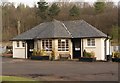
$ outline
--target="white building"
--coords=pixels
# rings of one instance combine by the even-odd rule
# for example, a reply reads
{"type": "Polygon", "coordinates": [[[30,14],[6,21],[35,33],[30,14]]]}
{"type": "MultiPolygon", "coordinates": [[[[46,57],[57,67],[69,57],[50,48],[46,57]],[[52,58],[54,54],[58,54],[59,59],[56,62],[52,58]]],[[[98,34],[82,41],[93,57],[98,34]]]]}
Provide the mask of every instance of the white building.
{"type": "Polygon", "coordinates": [[[97,60],[106,60],[106,55],[109,55],[110,53],[110,43],[108,36],[91,25],[86,22],[82,20],[68,21],[61,21],[53,20],[55,21],[42,23],[41,24],[33,28],[32,29],[25,32],[12,39],[13,43],[13,58],[27,58],[31,57],[33,50],[33,49],[40,50],[45,49],[45,47],[47,47],[46,51],[48,52],[46,53],[51,53],[52,50],[56,51],[55,52],[55,59],[58,59],[60,54],[70,54],[71,58],[71,59],[78,58],[83,56],[83,50],[85,50],[88,52],[94,52],[97,60]]]}

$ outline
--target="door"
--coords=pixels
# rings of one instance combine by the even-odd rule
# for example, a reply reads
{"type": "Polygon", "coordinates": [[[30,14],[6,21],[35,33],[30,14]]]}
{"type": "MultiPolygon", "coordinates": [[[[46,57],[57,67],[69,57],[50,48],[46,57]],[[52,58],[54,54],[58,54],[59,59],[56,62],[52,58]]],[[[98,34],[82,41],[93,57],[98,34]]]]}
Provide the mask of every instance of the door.
{"type": "Polygon", "coordinates": [[[29,59],[32,55],[34,47],[34,40],[28,40],[27,43],[27,56],[29,59]]]}
{"type": "Polygon", "coordinates": [[[72,40],[73,46],[73,58],[76,59],[74,58],[79,58],[81,55],[81,39],[74,39],[72,40]]]}

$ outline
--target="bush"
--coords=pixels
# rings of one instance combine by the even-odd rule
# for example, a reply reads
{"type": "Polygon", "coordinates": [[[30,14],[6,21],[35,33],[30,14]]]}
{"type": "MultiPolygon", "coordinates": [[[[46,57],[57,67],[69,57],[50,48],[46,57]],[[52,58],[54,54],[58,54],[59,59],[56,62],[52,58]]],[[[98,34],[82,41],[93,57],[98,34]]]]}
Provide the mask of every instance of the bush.
{"type": "Polygon", "coordinates": [[[36,53],[36,50],[34,48],[32,55],[34,56],[38,55],[36,53]]]}
{"type": "Polygon", "coordinates": [[[114,58],[120,58],[120,52],[114,52],[113,55],[114,58]]]}
{"type": "Polygon", "coordinates": [[[94,58],[95,54],[92,50],[92,52],[86,52],[86,50],[83,51],[83,56],[87,58],[94,58]]]}
{"type": "Polygon", "coordinates": [[[34,48],[32,55],[35,56],[40,56],[41,54],[41,53],[38,49],[37,52],[34,48]]]}
{"type": "Polygon", "coordinates": [[[55,58],[55,52],[56,51],[52,50],[51,55],[51,60],[54,60],[55,58]]]}
{"type": "Polygon", "coordinates": [[[46,51],[42,49],[40,52],[41,57],[42,56],[46,56],[47,55],[46,51]]]}
{"type": "Polygon", "coordinates": [[[47,54],[45,50],[35,50],[34,48],[32,55],[35,56],[46,56],[47,54]]]}

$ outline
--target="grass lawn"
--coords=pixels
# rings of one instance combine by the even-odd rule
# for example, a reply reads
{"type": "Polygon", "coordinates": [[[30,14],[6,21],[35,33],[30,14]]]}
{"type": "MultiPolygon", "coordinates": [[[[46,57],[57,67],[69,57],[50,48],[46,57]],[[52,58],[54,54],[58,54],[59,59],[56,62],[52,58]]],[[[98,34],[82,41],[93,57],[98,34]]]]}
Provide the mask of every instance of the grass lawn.
{"type": "Polygon", "coordinates": [[[30,83],[41,83],[34,80],[27,78],[22,77],[10,76],[0,76],[0,83],[2,80],[2,83],[16,83],[20,82],[21,83],[22,80],[22,83],[27,83],[25,82],[30,83]]]}

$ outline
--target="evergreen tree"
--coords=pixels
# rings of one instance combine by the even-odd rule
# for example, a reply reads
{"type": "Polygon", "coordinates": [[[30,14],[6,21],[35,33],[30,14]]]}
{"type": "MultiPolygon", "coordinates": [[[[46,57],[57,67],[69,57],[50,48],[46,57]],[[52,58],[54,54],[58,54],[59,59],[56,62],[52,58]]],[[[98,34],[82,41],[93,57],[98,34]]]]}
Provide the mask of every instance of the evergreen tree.
{"type": "Polygon", "coordinates": [[[58,15],[60,11],[60,7],[55,3],[53,3],[51,7],[50,7],[48,11],[48,15],[52,18],[57,15],[58,15]]]}
{"type": "Polygon", "coordinates": [[[37,3],[38,5],[38,13],[41,18],[41,19],[45,20],[47,18],[46,14],[47,16],[48,3],[42,0],[41,0],[37,3]]]}
{"type": "Polygon", "coordinates": [[[104,11],[105,7],[105,2],[97,2],[94,4],[95,10],[95,12],[98,13],[102,13],[104,11]]]}
{"type": "Polygon", "coordinates": [[[69,15],[72,16],[79,16],[80,12],[79,8],[75,5],[69,10],[69,15]]]}
{"type": "Polygon", "coordinates": [[[114,44],[118,43],[118,39],[119,33],[118,34],[119,27],[117,26],[112,26],[111,34],[112,40],[112,44],[114,44]]]}

